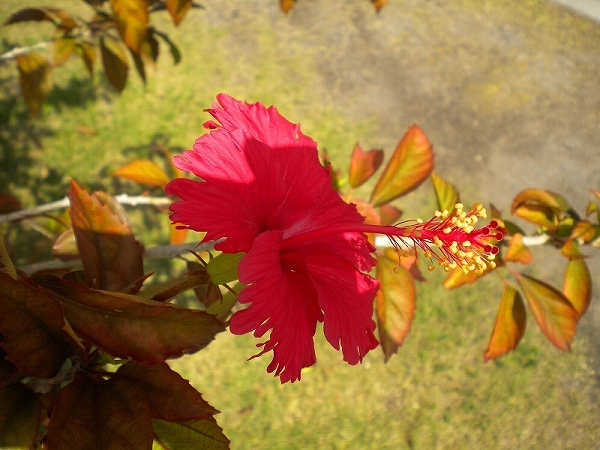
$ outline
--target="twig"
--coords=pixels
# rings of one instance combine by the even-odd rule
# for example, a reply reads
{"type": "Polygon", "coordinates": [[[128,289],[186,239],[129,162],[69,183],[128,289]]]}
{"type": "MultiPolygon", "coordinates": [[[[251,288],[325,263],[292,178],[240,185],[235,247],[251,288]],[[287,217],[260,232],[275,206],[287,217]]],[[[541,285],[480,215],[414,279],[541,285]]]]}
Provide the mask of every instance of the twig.
{"type": "Polygon", "coordinates": [[[52,42],[43,41],[32,45],[24,47],[17,47],[2,54],[0,54],[0,61],[4,61],[6,60],[13,59],[18,56],[32,52],[39,49],[44,49],[48,47],[52,42]]]}
{"type": "MultiPolygon", "coordinates": [[[[0,223],[16,221],[38,216],[46,213],[52,211],[68,207],[70,205],[68,197],[64,197],[63,199],[29,209],[18,211],[11,213],[0,215],[0,223]]],[[[166,197],[131,196],[127,194],[121,194],[114,197],[120,204],[133,206],[142,205],[167,206],[173,201],[166,197]]]]}

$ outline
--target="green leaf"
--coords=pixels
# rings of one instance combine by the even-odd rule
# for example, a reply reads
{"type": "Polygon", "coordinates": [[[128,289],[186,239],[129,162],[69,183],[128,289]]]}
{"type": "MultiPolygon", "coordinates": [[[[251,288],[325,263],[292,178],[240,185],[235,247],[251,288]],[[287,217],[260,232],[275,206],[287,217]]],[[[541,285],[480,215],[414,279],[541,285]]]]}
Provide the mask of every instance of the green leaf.
{"type": "Polygon", "coordinates": [[[150,405],[150,413],[152,418],[166,420],[172,422],[188,422],[198,420],[208,419],[219,412],[206,402],[198,392],[188,382],[175,372],[165,363],[155,366],[150,366],[132,361],[121,366],[116,373],[121,376],[136,384],[145,395],[150,405]]]}
{"type": "Polygon", "coordinates": [[[164,170],[155,163],[149,160],[135,160],[126,164],[115,171],[111,176],[124,178],[139,183],[146,184],[162,188],[171,180],[164,170]]]}
{"type": "Polygon", "coordinates": [[[156,442],[160,447],[152,447],[167,450],[195,450],[199,449],[222,450],[228,450],[230,441],[225,436],[214,418],[210,418],[185,424],[168,422],[161,420],[153,419],[153,429],[156,442]]]}
{"type": "Polygon", "coordinates": [[[448,211],[452,211],[454,207],[459,201],[459,194],[455,186],[434,172],[431,172],[430,176],[432,181],[439,211],[447,210],[448,211]]]}
{"type": "Polygon", "coordinates": [[[40,413],[41,408],[37,395],[21,383],[17,383],[0,390],[0,448],[5,449],[27,449],[32,448],[39,423],[40,413]]]}
{"type": "Polygon", "coordinates": [[[73,229],[76,239],[79,252],[85,272],[87,282],[90,287],[112,291],[120,291],[131,285],[144,276],[142,255],[143,247],[135,239],[127,222],[124,211],[113,211],[109,205],[117,203],[107,194],[96,194],[90,195],[72,179],[69,197],[71,206],[70,215],[73,229]]]}
{"type": "Polygon", "coordinates": [[[181,54],[177,46],[171,40],[167,34],[160,32],[157,30],[153,30],[154,34],[155,34],[162,38],[164,42],[168,45],[170,52],[174,61],[174,64],[178,64],[181,60],[181,54]]]}
{"type": "Polygon", "coordinates": [[[68,281],[49,276],[44,278],[38,277],[40,284],[54,292],[62,302],[67,320],[79,336],[111,355],[148,364],[159,364],[168,358],[194,352],[208,345],[217,333],[224,331],[224,324],[208,313],[196,310],[183,309],[163,303],[148,300],[132,295],[92,290],[68,281]]]}
{"type": "Polygon", "coordinates": [[[524,304],[520,294],[515,288],[507,284],[505,286],[498,312],[492,333],[486,350],[484,356],[484,362],[494,359],[515,349],[525,333],[526,323],[526,313],[524,304]]]}
{"type": "Polygon", "coordinates": [[[399,264],[395,252],[393,251],[377,257],[377,277],[380,282],[380,287],[376,299],[376,311],[378,323],[378,331],[386,363],[403,343],[410,330],[416,308],[416,290],[413,278],[408,270],[399,264]]]}
{"type": "Polygon", "coordinates": [[[380,206],[413,190],[421,184],[432,173],[434,156],[432,146],[423,131],[417,125],[412,125],[400,141],[394,153],[388,162],[372,193],[370,201],[374,206],[380,206]]]}
{"type": "Polygon", "coordinates": [[[350,185],[355,188],[361,185],[370,178],[373,174],[382,164],[384,156],[383,150],[376,150],[374,149],[367,152],[364,152],[357,142],[354,148],[351,156],[350,163],[348,180],[350,185]]]}
{"type": "Polygon", "coordinates": [[[557,347],[568,352],[575,334],[578,314],[570,302],[562,293],[551,286],[541,281],[526,275],[518,275],[517,278],[527,300],[529,307],[542,331],[551,342],[557,347]]]}
{"type": "Polygon", "coordinates": [[[101,36],[100,39],[100,47],[104,72],[108,81],[118,92],[122,92],[125,86],[128,74],[128,69],[129,65],[127,60],[127,56],[119,42],[110,38],[105,38],[101,36]]]}
{"type": "Polygon", "coordinates": [[[52,87],[51,67],[44,57],[35,53],[29,53],[16,56],[15,60],[18,68],[21,91],[33,117],[39,114],[41,107],[52,87]]]}
{"type": "Polygon", "coordinates": [[[569,300],[577,312],[579,318],[583,316],[588,309],[591,302],[592,294],[592,282],[591,275],[584,259],[573,259],[568,262],[564,280],[563,293],[569,300]]]}
{"type": "Polygon", "coordinates": [[[143,41],[145,40],[149,21],[148,0],[109,0],[114,13],[114,19],[120,34],[123,40],[132,52],[139,53],[143,41]]]}
{"type": "Polygon", "coordinates": [[[237,280],[238,280],[238,267],[241,260],[245,255],[245,253],[239,252],[240,253],[228,254],[222,253],[208,262],[207,270],[213,284],[217,285],[224,284],[237,280]]]}
{"type": "Polygon", "coordinates": [[[112,377],[106,380],[99,377],[93,380],[84,376],[76,376],[75,380],[62,389],[53,407],[47,430],[47,445],[49,449],[58,450],[91,449],[113,450],[136,449],[151,449],[153,434],[148,404],[144,395],[135,383],[120,377],[112,377]]]}
{"type": "Polygon", "coordinates": [[[142,290],[139,295],[146,298],[162,302],[166,301],[188,290],[193,289],[211,282],[205,268],[197,270],[191,271],[172,279],[167,280],[163,282],[152,285],[142,290]]]}
{"type": "Polygon", "coordinates": [[[22,280],[15,280],[6,274],[0,272],[0,332],[3,336],[4,340],[1,345],[7,354],[6,359],[14,364],[23,374],[40,378],[52,378],[57,374],[66,359],[76,352],[76,341],[63,330],[67,327],[60,303],[44,290],[33,286],[22,280]]]}

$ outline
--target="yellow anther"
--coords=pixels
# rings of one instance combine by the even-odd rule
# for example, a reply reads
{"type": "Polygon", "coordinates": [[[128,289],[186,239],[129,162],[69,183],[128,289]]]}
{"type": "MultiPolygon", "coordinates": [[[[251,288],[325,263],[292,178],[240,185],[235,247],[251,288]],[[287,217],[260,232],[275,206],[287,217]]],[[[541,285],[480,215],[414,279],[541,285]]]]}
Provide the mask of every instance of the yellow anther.
{"type": "Polygon", "coordinates": [[[424,257],[428,259],[430,259],[432,255],[432,252],[430,250],[426,250],[424,253],[424,257]]]}
{"type": "Polygon", "coordinates": [[[495,269],[496,267],[496,263],[494,261],[490,261],[489,263],[489,267],[492,269],[495,269]]]}
{"type": "Polygon", "coordinates": [[[421,264],[422,264],[420,259],[416,259],[414,263],[417,267],[421,266],[421,264]]]}
{"type": "Polygon", "coordinates": [[[463,244],[464,247],[469,247],[471,246],[471,242],[467,240],[468,241],[464,241],[463,244]]]}
{"type": "Polygon", "coordinates": [[[450,234],[452,230],[452,228],[451,227],[447,227],[443,229],[443,233],[446,234],[450,234]]]}
{"type": "Polygon", "coordinates": [[[423,224],[423,220],[421,218],[417,218],[416,221],[418,224],[423,224]]]}
{"type": "Polygon", "coordinates": [[[434,216],[439,218],[440,216],[441,218],[442,213],[439,211],[435,211],[434,216]]]}
{"type": "Polygon", "coordinates": [[[453,254],[456,254],[459,258],[463,259],[466,255],[466,253],[464,251],[460,250],[456,251],[458,252],[453,252],[453,254]]]}
{"type": "Polygon", "coordinates": [[[469,225],[467,226],[466,226],[462,228],[465,233],[470,234],[474,229],[474,227],[469,225]]]}
{"type": "Polygon", "coordinates": [[[454,207],[456,211],[462,210],[464,208],[464,204],[460,203],[456,203],[454,207]]]}
{"type": "Polygon", "coordinates": [[[447,217],[449,213],[448,210],[444,209],[441,213],[441,217],[444,218],[446,218],[447,217]]]}

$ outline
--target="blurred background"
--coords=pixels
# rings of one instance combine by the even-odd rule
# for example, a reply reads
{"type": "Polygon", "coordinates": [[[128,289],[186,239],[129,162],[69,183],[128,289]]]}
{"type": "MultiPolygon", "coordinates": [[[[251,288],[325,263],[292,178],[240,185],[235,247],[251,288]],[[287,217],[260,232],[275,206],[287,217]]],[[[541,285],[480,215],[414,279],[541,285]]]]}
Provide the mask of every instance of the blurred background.
{"type": "MultiPolygon", "coordinates": [[[[132,69],[123,94],[116,94],[97,69],[92,81],[75,58],[53,72],[54,87],[38,118],[31,118],[19,91],[17,72],[12,62],[0,62],[0,192],[14,194],[26,208],[64,197],[70,176],[89,187],[133,194],[142,192],[139,186],[109,177],[118,167],[135,158],[156,158],[161,145],[175,153],[192,146],[208,116],[204,111],[220,91],[251,102],[277,105],[279,111],[327,150],[334,166],[347,171],[349,154],[357,141],[364,149],[383,148],[389,156],[409,125],[417,122],[434,144],[437,173],[456,185],[464,202],[491,202],[508,216],[513,196],[529,186],[558,192],[583,213],[593,189],[600,190],[600,25],[591,18],[552,2],[541,0],[391,0],[378,14],[368,0],[300,0],[288,14],[281,13],[277,0],[202,0],[203,9],[193,9],[176,29],[165,14],[157,14],[152,21],[179,46],[183,60],[175,66],[164,45],[155,70],[149,70],[145,86],[132,69]]],[[[265,371],[268,356],[246,362],[256,351],[254,338],[222,334],[206,350],[171,363],[222,413],[216,417],[235,449],[563,448],[591,449],[600,447],[600,310],[598,294],[582,322],[571,354],[563,354],[543,338],[531,316],[524,340],[516,351],[484,366],[483,357],[501,294],[502,280],[492,277],[475,286],[447,292],[440,285],[444,275],[438,270],[419,286],[418,314],[403,349],[384,366],[381,353],[371,352],[361,366],[348,367],[317,331],[317,365],[303,373],[302,382],[283,386],[265,371]]],[[[0,27],[0,51],[31,44],[52,34],[50,25],[35,23],[0,27]]],[[[532,275],[561,286],[564,263],[552,249],[535,248],[532,275]]],[[[430,216],[436,205],[429,182],[396,204],[405,211],[405,218],[430,216]]],[[[137,222],[138,235],[157,244],[166,239],[167,214],[137,222]]],[[[0,5],[0,22],[20,7],[45,5],[36,0],[4,0],[0,5]]],[[[57,0],[51,6],[89,17],[89,7],[80,1],[57,0]]],[[[600,272],[597,258],[589,260],[593,276],[600,272]]],[[[596,1],[582,2],[593,17],[596,1]]],[[[29,242],[33,253],[48,251],[29,242]]]]}

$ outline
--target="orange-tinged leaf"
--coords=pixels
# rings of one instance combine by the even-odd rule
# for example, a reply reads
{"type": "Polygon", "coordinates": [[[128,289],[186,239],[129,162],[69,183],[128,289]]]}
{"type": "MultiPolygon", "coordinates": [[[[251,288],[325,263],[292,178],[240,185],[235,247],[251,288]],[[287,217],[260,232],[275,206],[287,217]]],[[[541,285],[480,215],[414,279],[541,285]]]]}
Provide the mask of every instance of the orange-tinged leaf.
{"type": "Polygon", "coordinates": [[[370,201],[374,206],[380,206],[415,189],[430,175],[433,169],[434,156],[432,146],[424,132],[417,125],[412,125],[400,141],[394,153],[389,160],[372,193],[370,201]]]}
{"type": "Polygon", "coordinates": [[[591,190],[592,194],[593,194],[600,199],[600,190],[591,190]]]}
{"type": "Polygon", "coordinates": [[[376,299],[376,309],[378,324],[379,337],[386,362],[391,357],[403,343],[410,330],[416,308],[416,290],[413,278],[408,270],[398,263],[396,253],[392,250],[377,258],[377,277],[380,282],[380,287],[376,299]]]}
{"type": "Polygon", "coordinates": [[[93,78],[94,71],[93,73],[94,66],[96,59],[96,48],[95,46],[84,41],[77,43],[76,48],[77,53],[79,54],[89,74],[90,78],[93,78]]]}
{"type": "Polygon", "coordinates": [[[166,0],[166,6],[168,11],[172,18],[175,25],[177,26],[182,21],[185,16],[187,12],[192,6],[193,0],[166,0]]]}
{"type": "Polygon", "coordinates": [[[58,66],[61,65],[68,60],[75,50],[76,44],[75,39],[68,37],[64,37],[58,39],[53,42],[53,54],[52,61],[54,66],[58,66]]]}
{"type": "Polygon", "coordinates": [[[101,378],[93,380],[84,376],[76,376],[75,380],[62,389],[53,407],[47,430],[47,445],[49,449],[64,450],[101,448],[105,450],[138,449],[151,449],[153,436],[148,404],[143,393],[135,384],[126,379],[114,376],[106,380],[101,378]]]}
{"type": "Polygon", "coordinates": [[[146,37],[149,21],[148,0],[109,0],[114,13],[114,18],[120,34],[127,46],[135,53],[139,53],[142,43],[146,37]]]}
{"type": "Polygon", "coordinates": [[[389,225],[397,223],[398,219],[402,216],[402,210],[391,205],[386,204],[380,207],[380,220],[382,225],[389,225]]]}
{"type": "Polygon", "coordinates": [[[575,224],[569,238],[572,239],[582,240],[585,243],[589,243],[595,238],[598,233],[599,227],[586,220],[581,220],[575,224]]]}
{"type": "Polygon", "coordinates": [[[560,214],[566,212],[571,208],[567,201],[560,195],[550,191],[538,189],[527,189],[520,192],[513,200],[511,207],[511,213],[526,220],[546,228],[553,230],[558,226],[558,219],[560,214]]]}
{"type": "Polygon", "coordinates": [[[515,349],[525,333],[526,323],[526,311],[520,293],[513,287],[507,284],[505,286],[498,312],[490,340],[484,356],[484,362],[494,359],[515,349]]]}
{"type": "Polygon", "coordinates": [[[561,248],[561,254],[566,257],[570,259],[582,259],[586,256],[581,252],[580,247],[577,241],[570,239],[563,244],[561,248]]]}
{"type": "Polygon", "coordinates": [[[166,363],[162,363],[157,366],[150,366],[132,361],[121,366],[116,372],[118,376],[125,378],[138,386],[148,400],[150,408],[150,414],[153,419],[159,419],[174,422],[187,422],[198,420],[208,419],[219,412],[204,400],[199,392],[194,389],[190,384],[177,373],[172,370],[166,363]]]}
{"type": "Polygon", "coordinates": [[[370,178],[373,174],[381,165],[383,161],[384,154],[383,150],[379,150],[373,149],[367,152],[363,151],[357,142],[351,155],[348,180],[350,185],[355,188],[361,185],[370,178]]]}
{"type": "MultiPolygon", "coordinates": [[[[488,267],[482,273],[478,273],[474,271],[470,271],[465,274],[461,267],[457,267],[449,271],[446,278],[443,283],[444,287],[449,290],[457,288],[464,285],[472,284],[485,275],[489,274],[493,270],[488,267]]],[[[496,261],[498,266],[500,266],[500,262],[496,261]]]]}
{"type": "Polygon", "coordinates": [[[40,378],[51,378],[56,375],[67,358],[75,353],[76,343],[64,330],[67,326],[60,303],[49,293],[42,289],[33,286],[23,280],[15,280],[5,273],[0,272],[0,333],[5,338],[1,345],[7,354],[6,359],[14,364],[23,374],[40,378]]]}
{"type": "Polygon", "coordinates": [[[523,235],[519,233],[515,233],[510,239],[508,248],[504,257],[505,261],[519,262],[523,264],[529,264],[533,261],[533,256],[531,252],[528,247],[523,244],[523,235]]]}
{"type": "Polygon", "coordinates": [[[0,390],[0,448],[5,449],[26,449],[33,448],[33,444],[39,423],[40,412],[41,408],[37,395],[21,383],[17,383],[0,390]]]}
{"type": "Polygon", "coordinates": [[[371,0],[377,12],[378,12],[387,4],[388,0],[371,0]]]}
{"type": "Polygon", "coordinates": [[[280,0],[280,9],[285,13],[289,12],[294,6],[296,2],[296,0],[280,0]]]}
{"type": "Polygon", "coordinates": [[[182,309],[165,303],[148,300],[132,295],[92,290],[75,283],[53,277],[47,277],[39,280],[43,286],[51,290],[63,304],[66,319],[79,336],[111,355],[148,364],[158,364],[169,358],[197,351],[210,343],[216,334],[224,330],[224,324],[211,315],[197,310],[182,309]]]}
{"type": "Polygon", "coordinates": [[[558,225],[558,219],[555,212],[552,208],[542,205],[528,204],[524,204],[513,211],[514,215],[523,219],[550,230],[555,230],[558,225]]]}
{"type": "Polygon", "coordinates": [[[170,229],[170,237],[169,241],[171,245],[175,245],[184,243],[186,239],[187,233],[187,229],[178,229],[176,228],[176,224],[171,224],[170,229]]]}
{"type": "Polygon", "coordinates": [[[71,187],[69,195],[71,205],[70,214],[73,229],[84,268],[87,282],[90,287],[112,291],[119,291],[134,283],[144,275],[142,258],[143,248],[135,239],[127,222],[118,216],[108,204],[99,197],[100,193],[90,195],[71,179],[71,187]]]}
{"type": "Polygon", "coordinates": [[[112,176],[125,178],[139,183],[146,184],[162,188],[171,180],[163,169],[153,162],[149,160],[135,160],[126,164],[115,171],[112,176]]]}
{"type": "Polygon", "coordinates": [[[526,275],[518,275],[517,278],[527,300],[529,307],[542,331],[551,342],[557,347],[565,351],[569,351],[573,339],[576,331],[576,326],[578,318],[578,314],[570,302],[562,293],[551,286],[541,281],[526,275]]]}
{"type": "Polygon", "coordinates": [[[434,172],[431,172],[430,176],[432,181],[439,211],[447,210],[451,212],[459,201],[459,194],[455,186],[434,172]]]}
{"type": "Polygon", "coordinates": [[[52,87],[51,67],[44,57],[35,53],[29,53],[16,56],[15,60],[18,68],[21,91],[33,116],[39,114],[41,107],[52,87]]]}
{"type": "Polygon", "coordinates": [[[590,271],[584,259],[573,259],[568,262],[564,280],[563,293],[570,302],[577,312],[579,317],[583,316],[587,310],[591,302],[592,296],[592,281],[590,271]]]}
{"type": "Polygon", "coordinates": [[[127,78],[129,65],[127,60],[127,56],[119,42],[110,38],[100,37],[100,47],[104,72],[108,81],[118,92],[122,92],[125,86],[127,78]]]}
{"type": "Polygon", "coordinates": [[[210,418],[204,420],[196,421],[186,424],[169,422],[155,419],[153,421],[153,427],[155,439],[162,448],[169,450],[186,450],[199,449],[222,450],[229,450],[229,441],[225,436],[214,418],[210,418]]]}

